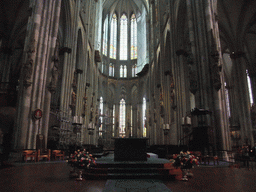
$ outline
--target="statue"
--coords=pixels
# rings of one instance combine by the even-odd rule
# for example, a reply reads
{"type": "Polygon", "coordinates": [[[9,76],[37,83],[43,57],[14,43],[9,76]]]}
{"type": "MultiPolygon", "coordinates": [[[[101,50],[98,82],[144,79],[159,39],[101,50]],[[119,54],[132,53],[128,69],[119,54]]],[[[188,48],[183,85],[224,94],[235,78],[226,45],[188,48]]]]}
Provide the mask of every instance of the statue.
{"type": "Polygon", "coordinates": [[[52,70],[52,78],[50,83],[49,90],[54,92],[57,86],[58,78],[58,73],[59,57],[59,43],[60,42],[56,41],[56,45],[54,53],[53,59],[52,59],[54,63],[52,70]]]}
{"type": "Polygon", "coordinates": [[[27,61],[23,66],[24,83],[27,87],[28,86],[32,84],[31,80],[33,67],[33,62],[34,62],[33,58],[32,58],[35,51],[35,39],[31,40],[31,42],[27,52],[27,61]]]}
{"type": "Polygon", "coordinates": [[[72,105],[75,106],[76,102],[76,94],[73,90],[72,95],[72,105]]]}
{"type": "Polygon", "coordinates": [[[221,87],[221,85],[220,74],[219,74],[221,67],[220,69],[219,61],[219,57],[220,59],[219,53],[217,49],[217,46],[214,39],[213,31],[211,31],[211,39],[212,43],[211,48],[211,64],[210,62],[211,67],[213,84],[214,88],[218,91],[221,87]]]}

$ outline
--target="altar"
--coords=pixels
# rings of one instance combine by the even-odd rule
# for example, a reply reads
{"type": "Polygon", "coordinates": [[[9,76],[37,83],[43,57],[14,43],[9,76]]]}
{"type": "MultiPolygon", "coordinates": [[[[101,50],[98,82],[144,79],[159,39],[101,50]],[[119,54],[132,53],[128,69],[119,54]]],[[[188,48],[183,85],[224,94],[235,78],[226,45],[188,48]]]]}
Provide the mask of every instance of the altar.
{"type": "Polygon", "coordinates": [[[148,138],[112,138],[115,140],[114,145],[115,145],[114,154],[114,161],[147,161],[147,155],[146,151],[147,147],[147,142],[148,138]]]}

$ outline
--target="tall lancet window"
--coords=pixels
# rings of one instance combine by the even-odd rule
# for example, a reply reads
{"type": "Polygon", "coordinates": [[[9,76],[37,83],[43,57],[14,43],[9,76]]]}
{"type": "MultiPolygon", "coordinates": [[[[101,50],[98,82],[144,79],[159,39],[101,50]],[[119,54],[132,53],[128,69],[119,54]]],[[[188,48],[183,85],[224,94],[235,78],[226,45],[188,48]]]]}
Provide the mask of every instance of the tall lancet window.
{"type": "Polygon", "coordinates": [[[99,131],[99,136],[102,136],[102,127],[103,123],[102,125],[103,121],[103,115],[102,117],[103,113],[103,97],[100,97],[100,122],[99,129],[100,133],[99,131]]]}
{"type": "Polygon", "coordinates": [[[108,52],[107,54],[108,39],[108,15],[107,15],[104,22],[103,31],[103,55],[106,55],[107,57],[108,52]]]}
{"type": "Polygon", "coordinates": [[[231,116],[230,109],[230,105],[229,94],[226,82],[224,82],[225,90],[226,105],[227,109],[227,114],[229,118],[231,116]]]}
{"type": "Polygon", "coordinates": [[[113,105],[113,115],[112,122],[113,120],[112,133],[112,137],[116,136],[115,135],[115,105],[113,105]]]}
{"type": "Polygon", "coordinates": [[[127,67],[128,66],[124,65],[124,78],[127,78],[127,67]]]}
{"type": "Polygon", "coordinates": [[[124,99],[121,99],[120,104],[120,115],[119,120],[120,124],[118,125],[120,125],[119,130],[119,134],[121,137],[125,136],[125,124],[126,108],[126,104],[124,99]]]}
{"type": "Polygon", "coordinates": [[[114,76],[114,64],[110,63],[109,66],[109,76],[115,77],[114,76]]]}
{"type": "Polygon", "coordinates": [[[120,21],[120,60],[127,60],[128,44],[128,35],[127,31],[128,27],[127,29],[128,25],[127,27],[128,22],[127,17],[125,14],[123,14],[120,21]]]}
{"type": "Polygon", "coordinates": [[[146,122],[145,124],[146,120],[146,100],[147,99],[143,98],[143,109],[142,114],[143,112],[142,116],[143,114],[143,137],[146,137],[146,122]]]}
{"type": "Polygon", "coordinates": [[[127,78],[127,66],[125,65],[120,65],[120,78],[127,78]]]}
{"type": "Polygon", "coordinates": [[[136,59],[137,59],[137,23],[135,14],[132,14],[131,19],[131,60],[136,59]]]}
{"type": "Polygon", "coordinates": [[[131,136],[132,136],[133,122],[133,110],[131,105],[131,120],[130,124],[131,136]]]}
{"type": "Polygon", "coordinates": [[[249,91],[249,95],[251,107],[253,104],[253,96],[251,86],[251,80],[249,75],[248,70],[246,70],[247,78],[247,82],[249,91]]]}
{"type": "Polygon", "coordinates": [[[123,65],[121,65],[120,68],[120,78],[123,78],[123,65]]]}
{"type": "Polygon", "coordinates": [[[115,13],[112,18],[111,25],[111,30],[110,45],[110,58],[115,59],[116,59],[116,55],[117,39],[117,16],[115,13]]]}

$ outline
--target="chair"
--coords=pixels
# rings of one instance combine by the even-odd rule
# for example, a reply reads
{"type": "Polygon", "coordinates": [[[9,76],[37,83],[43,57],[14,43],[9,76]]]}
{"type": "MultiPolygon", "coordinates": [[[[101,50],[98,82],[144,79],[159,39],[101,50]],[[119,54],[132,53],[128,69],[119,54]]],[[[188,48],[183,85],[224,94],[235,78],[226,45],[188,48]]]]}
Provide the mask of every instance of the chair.
{"type": "Polygon", "coordinates": [[[54,157],[55,161],[58,156],[61,160],[61,156],[63,161],[64,159],[64,151],[58,150],[53,150],[52,153],[52,157],[54,157]]]}
{"type": "Polygon", "coordinates": [[[42,150],[38,149],[37,154],[37,163],[40,159],[41,158],[47,158],[48,161],[50,161],[51,154],[51,150],[49,149],[46,150],[42,150]]]}
{"type": "Polygon", "coordinates": [[[27,158],[30,157],[31,157],[31,161],[34,157],[34,161],[36,162],[37,156],[37,151],[35,150],[24,150],[22,155],[25,162],[26,161],[27,163],[27,158]]]}

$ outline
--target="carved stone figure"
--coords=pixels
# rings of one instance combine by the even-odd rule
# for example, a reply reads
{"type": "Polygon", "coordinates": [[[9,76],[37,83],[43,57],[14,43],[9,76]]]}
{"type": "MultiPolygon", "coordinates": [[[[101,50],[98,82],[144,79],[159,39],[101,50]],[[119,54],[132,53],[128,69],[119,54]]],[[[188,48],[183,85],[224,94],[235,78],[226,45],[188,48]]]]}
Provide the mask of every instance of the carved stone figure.
{"type": "Polygon", "coordinates": [[[58,79],[58,75],[59,73],[58,74],[59,58],[59,43],[60,42],[56,41],[56,45],[54,53],[53,60],[54,64],[52,70],[52,78],[50,84],[50,91],[53,91],[54,92],[57,86],[58,79]]]}
{"type": "Polygon", "coordinates": [[[30,86],[32,84],[31,79],[32,75],[33,65],[34,60],[33,59],[33,55],[35,52],[35,39],[32,39],[28,48],[27,53],[27,61],[23,66],[23,76],[24,80],[23,78],[24,84],[26,86],[30,86]]]}
{"type": "Polygon", "coordinates": [[[72,95],[72,105],[75,106],[76,100],[76,94],[73,90],[72,95]]]}
{"type": "Polygon", "coordinates": [[[23,68],[24,80],[27,81],[31,79],[32,75],[33,61],[32,59],[29,59],[27,63],[24,64],[23,68]]]}
{"type": "Polygon", "coordinates": [[[211,39],[212,43],[211,48],[211,64],[210,62],[211,68],[213,84],[214,88],[218,91],[221,87],[221,83],[220,76],[219,71],[220,73],[219,58],[219,53],[217,49],[217,46],[214,39],[213,33],[211,30],[211,39]]]}

